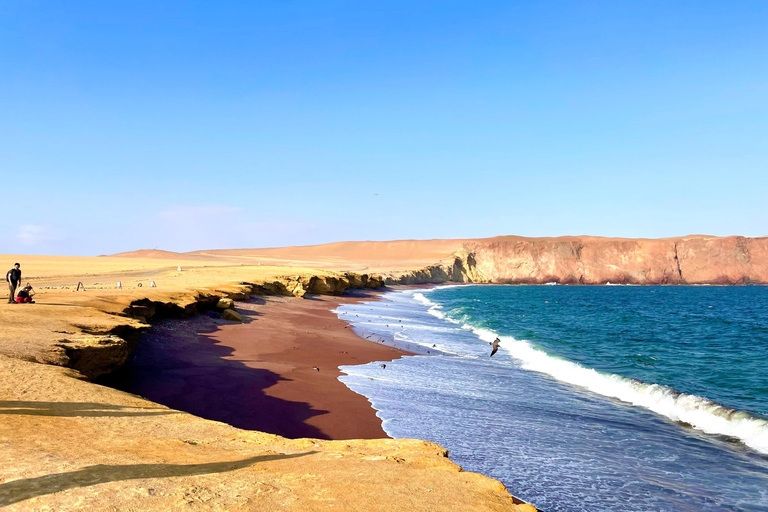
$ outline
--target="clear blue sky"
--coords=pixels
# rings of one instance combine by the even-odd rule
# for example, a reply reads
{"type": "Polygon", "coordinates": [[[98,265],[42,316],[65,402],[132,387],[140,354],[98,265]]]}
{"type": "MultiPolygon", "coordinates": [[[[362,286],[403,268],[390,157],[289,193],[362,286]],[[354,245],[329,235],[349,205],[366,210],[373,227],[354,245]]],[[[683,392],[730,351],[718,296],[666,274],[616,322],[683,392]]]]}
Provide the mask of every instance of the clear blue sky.
{"type": "Polygon", "coordinates": [[[477,237],[511,234],[530,236],[589,235],[661,238],[694,233],[768,236],[768,1],[513,2],[389,1],[128,2],[0,0],[0,162],[5,214],[0,229],[0,253],[74,254],[91,255],[154,247],[170,250],[301,245],[344,240],[477,237]]]}

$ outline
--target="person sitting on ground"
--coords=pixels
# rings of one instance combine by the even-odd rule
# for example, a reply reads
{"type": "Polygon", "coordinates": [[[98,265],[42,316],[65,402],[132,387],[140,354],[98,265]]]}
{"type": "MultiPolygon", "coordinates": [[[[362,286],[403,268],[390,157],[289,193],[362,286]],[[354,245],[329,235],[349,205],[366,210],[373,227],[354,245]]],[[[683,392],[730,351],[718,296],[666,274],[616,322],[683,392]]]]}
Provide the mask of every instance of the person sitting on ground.
{"type": "Polygon", "coordinates": [[[36,303],[32,298],[35,294],[31,285],[27,284],[23,289],[18,292],[16,299],[15,299],[17,303],[36,303]]]}

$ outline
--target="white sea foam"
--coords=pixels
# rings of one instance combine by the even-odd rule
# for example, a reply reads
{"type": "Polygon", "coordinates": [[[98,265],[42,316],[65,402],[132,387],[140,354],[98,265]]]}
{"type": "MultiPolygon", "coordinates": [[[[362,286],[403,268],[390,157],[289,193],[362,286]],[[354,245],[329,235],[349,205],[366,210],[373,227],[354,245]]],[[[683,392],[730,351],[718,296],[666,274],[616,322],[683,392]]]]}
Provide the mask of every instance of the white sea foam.
{"type": "MultiPolygon", "coordinates": [[[[443,309],[441,305],[437,304],[430,300],[421,293],[415,293],[413,296],[417,301],[424,305],[428,307],[428,313],[440,319],[445,320],[452,323],[460,325],[461,323],[445,315],[441,310],[443,309]]],[[[443,286],[442,288],[447,288],[452,286],[443,286]]]]}
{"type": "MultiPolygon", "coordinates": [[[[549,403],[578,404],[566,390],[563,396],[535,375],[543,374],[600,395],[614,397],[680,421],[684,421],[703,431],[738,437],[754,449],[766,453],[766,423],[743,412],[734,411],[696,396],[680,394],[671,389],[603,373],[548,355],[527,341],[502,336],[501,350],[490,360],[488,344],[498,333],[473,327],[462,322],[457,325],[437,320],[446,314],[460,320],[462,309],[445,304],[439,309],[427,290],[418,290],[423,300],[416,298],[414,289],[388,293],[378,309],[400,316],[394,338],[431,348],[433,343],[449,354],[436,360],[406,357],[383,370],[378,363],[340,368],[345,375],[339,379],[352,389],[368,397],[382,419],[385,430],[393,437],[419,437],[450,446],[455,457],[465,454],[467,460],[455,459],[471,471],[493,466],[502,481],[535,481],[537,489],[550,484],[541,503],[563,503],[592,500],[586,508],[604,510],[650,510],[703,509],[712,505],[712,495],[725,502],[765,503],[765,497],[747,497],[747,493],[764,485],[762,469],[732,472],[731,455],[699,446],[688,456],[690,444],[676,442],[673,425],[626,427],[628,436],[601,437],[601,428],[582,428],[581,420],[559,424],[560,412],[569,408],[549,407],[549,403]],[[480,374],[492,381],[509,370],[517,386],[509,390],[520,395],[524,404],[539,404],[524,423],[506,423],[506,408],[477,406],[506,396],[502,390],[477,382],[474,357],[480,364],[493,366],[480,374]],[[494,433],[502,440],[515,439],[514,432],[519,434],[514,443],[494,442],[492,451],[483,443],[494,433]],[[567,460],[570,471],[562,472],[562,465],[550,464],[551,460],[567,460]],[[620,488],[606,487],[606,481],[619,481],[620,488]],[[657,494],[648,491],[649,480],[659,489],[657,494]],[[531,383],[539,393],[524,392],[531,383]],[[466,398],[481,400],[464,407],[466,398]],[[703,497],[700,489],[715,489],[703,497]],[[512,365],[532,372],[527,376],[512,365]],[[695,468],[678,474],[679,467],[695,468]],[[671,493],[670,506],[663,497],[671,493]],[[694,504],[689,506],[687,497],[692,497],[694,504]],[[627,443],[639,449],[626,449],[627,443]],[[568,494],[557,494],[566,487],[568,494]],[[720,496],[721,489],[731,492],[720,496]],[[563,479],[573,479],[563,486],[563,479]]],[[[343,305],[353,323],[359,326],[368,319],[354,317],[361,305],[343,305]]],[[[612,407],[607,402],[588,400],[589,412],[612,407]]],[[[629,408],[618,407],[615,418],[637,418],[629,408]]],[[[596,425],[615,416],[598,414],[584,418],[596,425]]]]}
{"type": "Polygon", "coordinates": [[[418,292],[413,294],[413,298],[424,305],[429,307],[436,306],[436,303],[435,303],[427,298],[425,296],[423,293],[418,292]]]}
{"type": "Polygon", "coordinates": [[[732,409],[695,395],[680,393],[669,387],[657,384],[651,384],[613,374],[605,374],[570,361],[553,357],[534,347],[527,341],[499,335],[493,331],[469,326],[479,338],[489,342],[498,336],[501,341],[501,348],[515,359],[521,362],[524,369],[546,374],[560,381],[585,388],[596,393],[649,409],[672,420],[684,423],[710,434],[724,435],[740,439],[743,443],[759,452],[768,454],[768,421],[753,416],[746,412],[732,409]]]}
{"type": "MultiPolygon", "coordinates": [[[[602,373],[574,362],[552,356],[536,348],[527,341],[500,335],[493,331],[476,327],[456,320],[447,315],[442,306],[432,301],[421,292],[415,292],[411,297],[426,307],[429,314],[472,331],[482,340],[490,342],[498,336],[502,342],[500,348],[514,359],[520,362],[523,369],[546,374],[562,382],[585,388],[597,394],[618,399],[631,404],[645,408],[675,421],[687,424],[706,433],[733,437],[759,452],[768,454],[768,421],[753,416],[747,412],[735,410],[699,396],[681,393],[669,387],[657,384],[651,384],[609,373],[602,373]]],[[[460,354],[466,358],[470,354],[460,354]]]]}

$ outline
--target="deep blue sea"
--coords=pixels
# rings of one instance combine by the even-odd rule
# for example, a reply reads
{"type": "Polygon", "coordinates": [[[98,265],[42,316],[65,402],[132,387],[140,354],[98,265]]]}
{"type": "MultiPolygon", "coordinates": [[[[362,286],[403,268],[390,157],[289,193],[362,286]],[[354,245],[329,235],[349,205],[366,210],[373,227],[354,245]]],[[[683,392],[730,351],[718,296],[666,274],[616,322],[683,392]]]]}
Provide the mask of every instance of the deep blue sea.
{"type": "Polygon", "coordinates": [[[513,494],[547,511],[768,511],[768,287],[638,286],[505,286],[470,285],[398,290],[387,293],[379,300],[341,306],[336,312],[363,336],[418,353],[392,362],[342,367],[344,384],[370,399],[389,435],[396,438],[419,438],[439,443],[450,451],[451,458],[466,469],[501,479],[513,494]],[[490,343],[497,335],[501,341],[499,352],[490,358],[490,343]]]}

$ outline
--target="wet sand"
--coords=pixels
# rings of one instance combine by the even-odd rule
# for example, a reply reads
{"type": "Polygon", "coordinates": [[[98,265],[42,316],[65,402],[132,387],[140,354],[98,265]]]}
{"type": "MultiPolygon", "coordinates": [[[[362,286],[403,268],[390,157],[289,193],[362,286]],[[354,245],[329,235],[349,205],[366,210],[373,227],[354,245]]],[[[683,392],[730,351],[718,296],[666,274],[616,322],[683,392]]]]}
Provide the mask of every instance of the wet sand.
{"type": "Polygon", "coordinates": [[[158,322],[142,337],[127,366],[98,382],[148,398],[152,401],[205,418],[224,422],[240,428],[272,433],[291,438],[307,437],[325,439],[370,439],[387,437],[375,412],[366,398],[351,391],[339,379],[338,365],[363,364],[374,361],[389,361],[408,353],[360,338],[331,311],[340,304],[373,298],[375,293],[345,297],[315,296],[306,300],[289,297],[257,297],[237,304],[237,310],[246,318],[243,324],[227,322],[214,313],[183,320],[169,320],[158,322]]]}

